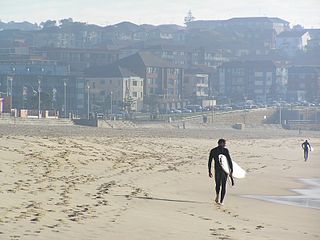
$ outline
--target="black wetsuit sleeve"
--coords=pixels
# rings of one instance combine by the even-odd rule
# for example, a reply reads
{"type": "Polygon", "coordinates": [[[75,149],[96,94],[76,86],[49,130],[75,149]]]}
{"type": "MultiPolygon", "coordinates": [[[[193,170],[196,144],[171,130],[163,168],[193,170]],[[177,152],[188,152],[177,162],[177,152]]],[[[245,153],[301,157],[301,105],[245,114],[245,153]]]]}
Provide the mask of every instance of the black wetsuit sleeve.
{"type": "Polygon", "coordinates": [[[208,170],[210,174],[211,172],[212,163],[213,157],[213,150],[211,150],[209,155],[208,166],[208,170]]]}
{"type": "Polygon", "coordinates": [[[233,171],[233,164],[228,150],[226,148],[226,155],[229,167],[231,171],[232,173],[233,171]]]}

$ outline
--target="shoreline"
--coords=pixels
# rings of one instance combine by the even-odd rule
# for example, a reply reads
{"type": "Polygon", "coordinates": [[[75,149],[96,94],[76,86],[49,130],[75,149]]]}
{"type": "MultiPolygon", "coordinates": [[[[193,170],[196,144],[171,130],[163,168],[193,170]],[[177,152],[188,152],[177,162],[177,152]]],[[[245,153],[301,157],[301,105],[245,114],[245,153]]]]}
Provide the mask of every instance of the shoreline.
{"type": "Polygon", "coordinates": [[[304,187],[302,188],[291,188],[286,190],[290,192],[290,194],[288,195],[242,195],[241,197],[253,199],[260,201],[270,202],[276,204],[283,204],[295,207],[302,207],[320,210],[320,196],[319,192],[320,188],[318,185],[318,188],[312,188],[313,184],[309,184],[305,181],[314,180],[319,180],[319,178],[314,178],[316,179],[297,179],[297,182],[298,181],[304,185],[304,187]],[[318,202],[317,206],[305,206],[305,204],[303,204],[295,203],[294,200],[302,200],[304,199],[307,201],[313,201],[318,202]],[[319,193],[315,196],[311,196],[305,195],[301,193],[300,194],[296,191],[303,190],[307,190],[311,191],[313,189],[315,190],[313,191],[319,193]],[[288,199],[284,202],[283,199],[288,199]]]}

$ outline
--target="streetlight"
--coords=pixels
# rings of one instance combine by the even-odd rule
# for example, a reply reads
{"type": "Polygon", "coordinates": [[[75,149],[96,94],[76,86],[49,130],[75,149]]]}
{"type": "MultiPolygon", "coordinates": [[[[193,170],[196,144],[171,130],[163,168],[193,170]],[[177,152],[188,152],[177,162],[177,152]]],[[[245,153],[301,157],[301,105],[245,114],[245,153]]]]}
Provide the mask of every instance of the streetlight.
{"type": "Polygon", "coordinates": [[[67,95],[66,97],[67,93],[66,91],[67,85],[66,80],[64,80],[64,116],[66,119],[67,115],[67,95]]]}
{"type": "MultiPolygon", "coordinates": [[[[113,111],[113,92],[111,91],[110,95],[111,99],[111,103],[110,101],[111,106],[109,107],[111,107],[110,110],[111,115],[112,115],[113,111]]],[[[111,117],[112,117],[113,116],[111,116],[111,117]]]]}
{"type": "Polygon", "coordinates": [[[279,124],[282,125],[282,112],[281,103],[280,101],[279,108],[279,124]]]}
{"type": "Polygon", "coordinates": [[[11,115],[11,110],[13,106],[12,105],[12,101],[13,103],[12,98],[13,98],[12,94],[13,96],[12,92],[13,94],[12,87],[13,77],[9,77],[8,75],[7,80],[7,96],[11,95],[10,96],[10,113],[11,115]],[[9,91],[8,87],[9,88],[8,80],[9,82],[10,80],[10,93],[9,91]]]}
{"type": "Polygon", "coordinates": [[[41,110],[41,81],[42,80],[38,79],[38,117],[40,120],[41,110]]]}
{"type": "Polygon", "coordinates": [[[87,118],[90,119],[90,86],[88,82],[87,89],[88,92],[87,97],[87,118]]]}

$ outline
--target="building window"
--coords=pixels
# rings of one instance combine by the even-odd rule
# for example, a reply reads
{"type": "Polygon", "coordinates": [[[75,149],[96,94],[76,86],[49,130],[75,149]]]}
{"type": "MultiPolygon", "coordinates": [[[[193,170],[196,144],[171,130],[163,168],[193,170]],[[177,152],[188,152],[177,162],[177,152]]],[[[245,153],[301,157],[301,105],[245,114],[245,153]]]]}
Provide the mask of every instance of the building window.
{"type": "Polygon", "coordinates": [[[100,84],[104,85],[105,84],[105,80],[100,80],[100,84]]]}
{"type": "Polygon", "coordinates": [[[137,81],[133,81],[133,86],[138,86],[138,85],[137,81]]]}
{"type": "Polygon", "coordinates": [[[256,72],[254,73],[255,77],[263,77],[263,72],[256,72]]]}
{"type": "Polygon", "coordinates": [[[96,84],[97,83],[93,82],[92,87],[94,90],[96,88],[96,84]]]}
{"type": "Polygon", "coordinates": [[[137,92],[133,92],[133,97],[137,97],[138,96],[137,92]]]}

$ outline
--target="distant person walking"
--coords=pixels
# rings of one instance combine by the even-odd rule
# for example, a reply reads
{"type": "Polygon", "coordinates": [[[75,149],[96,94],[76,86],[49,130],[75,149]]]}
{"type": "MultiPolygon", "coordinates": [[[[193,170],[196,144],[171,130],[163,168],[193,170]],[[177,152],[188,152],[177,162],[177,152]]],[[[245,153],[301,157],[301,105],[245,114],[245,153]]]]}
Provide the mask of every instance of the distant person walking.
{"type": "Polygon", "coordinates": [[[311,148],[310,144],[306,139],[305,142],[301,143],[303,144],[301,145],[304,151],[304,158],[306,162],[308,160],[309,152],[309,151],[311,148]]]}
{"type": "Polygon", "coordinates": [[[226,185],[228,176],[226,172],[223,170],[219,161],[219,155],[222,154],[226,156],[228,163],[229,167],[231,170],[230,176],[232,179],[233,166],[232,161],[227,148],[225,148],[226,144],[226,140],[221,138],[218,142],[218,146],[214,148],[210,151],[209,159],[208,163],[209,177],[212,178],[213,176],[211,169],[212,164],[212,160],[214,160],[215,180],[216,185],[215,188],[216,192],[216,196],[215,203],[223,205],[224,198],[226,193],[226,185]],[[221,188],[221,195],[219,200],[220,190],[221,188]]]}

